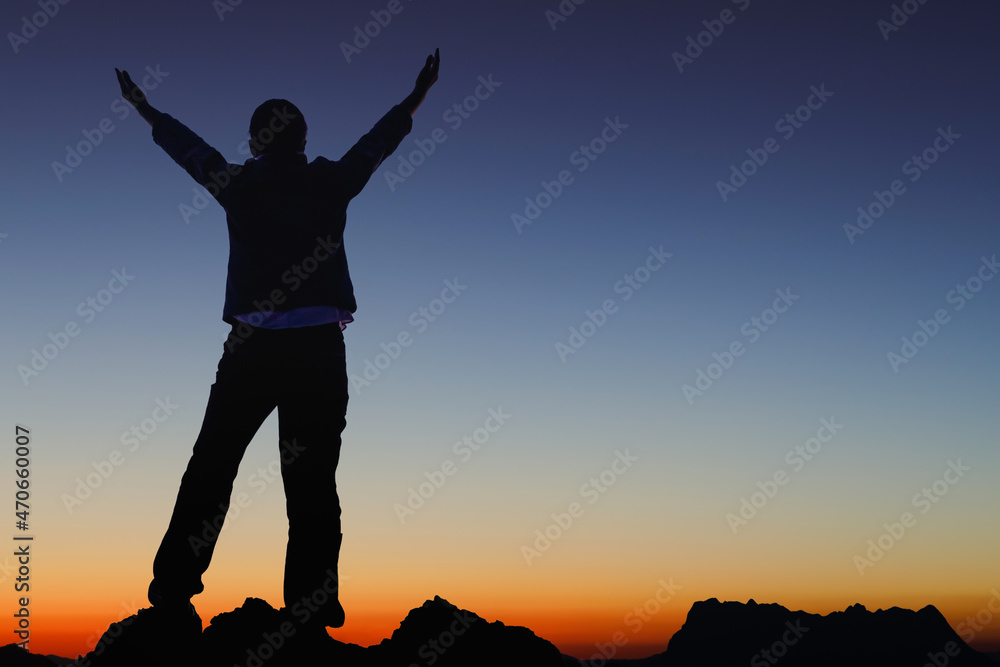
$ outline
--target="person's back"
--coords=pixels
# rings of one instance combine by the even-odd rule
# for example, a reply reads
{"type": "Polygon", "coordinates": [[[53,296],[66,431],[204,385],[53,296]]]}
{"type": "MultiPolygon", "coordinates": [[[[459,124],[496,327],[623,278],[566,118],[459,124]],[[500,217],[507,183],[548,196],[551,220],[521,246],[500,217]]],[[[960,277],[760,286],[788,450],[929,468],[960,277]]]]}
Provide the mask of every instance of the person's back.
{"type": "Polygon", "coordinates": [[[243,165],[230,164],[203,140],[167,114],[161,114],[153,122],[153,140],[210,192],[226,211],[230,240],[230,258],[223,320],[232,324],[236,319],[256,325],[262,321],[258,312],[272,310],[285,312],[308,307],[337,308],[348,323],[357,309],[342,240],[348,203],[360,192],[382,161],[393,152],[412,126],[412,116],[403,105],[395,106],[337,162],[319,156],[310,162],[304,152],[307,129],[300,110],[287,100],[271,99],[260,105],[250,119],[251,151],[256,155],[243,165]]]}
{"type": "Polygon", "coordinates": [[[189,598],[205,589],[200,577],[207,569],[230,503],[233,485],[245,449],[267,416],[278,409],[281,471],[289,525],[284,581],[285,608],[303,627],[343,626],[345,613],[339,602],[340,508],[335,479],[348,398],[343,330],[357,309],[343,244],[347,205],[411,129],[413,115],[436,78],[440,59],[435,51],[422,68],[413,92],[386,115],[337,162],[319,157],[310,162],[304,154],[306,127],[300,111],[286,100],[267,100],[251,118],[250,145],[254,158],[241,165],[229,164],[222,155],[174,118],[153,108],[125,72],[117,72],[123,94],[152,126],[154,140],[224,207],[229,231],[230,253],[223,318],[231,327],[212,387],[205,417],[182,481],[170,522],[154,561],[148,596],[155,609],[183,616],[195,613],[189,598]]]}
{"type": "Polygon", "coordinates": [[[314,306],[334,306],[353,313],[357,307],[349,274],[343,239],[347,205],[354,194],[338,185],[344,181],[338,164],[319,157],[308,164],[304,154],[296,154],[289,158],[265,155],[248,163],[230,186],[225,202],[230,241],[229,277],[223,319],[236,315],[314,306]]]}

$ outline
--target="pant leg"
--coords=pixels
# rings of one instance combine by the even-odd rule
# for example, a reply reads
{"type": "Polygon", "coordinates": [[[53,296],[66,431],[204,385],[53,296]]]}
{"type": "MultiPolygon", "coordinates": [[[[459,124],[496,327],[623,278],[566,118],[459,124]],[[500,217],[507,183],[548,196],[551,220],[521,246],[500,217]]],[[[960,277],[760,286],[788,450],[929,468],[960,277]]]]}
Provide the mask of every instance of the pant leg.
{"type": "Polygon", "coordinates": [[[278,403],[281,468],[289,526],[284,579],[284,601],[291,608],[304,596],[319,601],[328,597],[330,606],[337,606],[337,571],[341,538],[341,511],[335,477],[340,454],[341,435],[345,427],[348,398],[348,382],[343,334],[338,325],[300,328],[295,353],[288,354],[288,379],[278,403]],[[312,597],[320,591],[319,600],[312,597]]]}
{"type": "Polygon", "coordinates": [[[189,598],[205,589],[200,578],[209,566],[218,536],[229,508],[234,481],[247,446],[276,404],[273,371],[267,361],[267,338],[251,336],[235,346],[231,335],[216,375],[216,382],[212,385],[203,423],[181,483],[169,525],[153,562],[154,581],[159,589],[172,598],[189,598]]]}

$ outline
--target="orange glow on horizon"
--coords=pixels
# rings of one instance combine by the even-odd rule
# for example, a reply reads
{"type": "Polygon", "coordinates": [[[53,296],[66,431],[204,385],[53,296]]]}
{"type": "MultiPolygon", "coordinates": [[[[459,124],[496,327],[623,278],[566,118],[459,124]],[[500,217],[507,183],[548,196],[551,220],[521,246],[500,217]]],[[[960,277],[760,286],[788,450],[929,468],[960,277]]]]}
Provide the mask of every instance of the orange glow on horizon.
{"type": "MultiPolygon", "coordinates": [[[[509,626],[525,626],[541,638],[553,643],[562,653],[581,659],[600,657],[600,652],[613,650],[617,658],[642,658],[665,651],[670,638],[683,624],[690,605],[678,606],[673,612],[665,609],[647,622],[634,615],[626,620],[623,616],[583,609],[541,608],[518,612],[510,608],[502,617],[494,617],[480,609],[469,609],[489,622],[498,620],[509,626]]],[[[52,654],[73,659],[90,651],[110,624],[128,617],[123,611],[122,616],[114,617],[105,611],[92,613],[56,613],[34,617],[29,648],[35,654],[52,654]]],[[[988,615],[985,604],[970,607],[969,600],[956,601],[946,606],[936,604],[953,629],[975,649],[986,652],[1000,650],[1000,613],[988,615]],[[978,613],[984,623],[976,631],[969,624],[969,619],[975,619],[978,613]]],[[[374,645],[389,637],[402,621],[408,610],[401,613],[396,610],[353,612],[348,608],[348,622],[344,628],[329,630],[335,640],[365,647],[374,645]]],[[[232,609],[207,609],[199,609],[205,628],[213,616],[232,609]]],[[[842,605],[828,611],[806,607],[807,612],[824,614],[844,609],[842,605]]],[[[903,605],[866,605],[869,610],[903,605]]]]}

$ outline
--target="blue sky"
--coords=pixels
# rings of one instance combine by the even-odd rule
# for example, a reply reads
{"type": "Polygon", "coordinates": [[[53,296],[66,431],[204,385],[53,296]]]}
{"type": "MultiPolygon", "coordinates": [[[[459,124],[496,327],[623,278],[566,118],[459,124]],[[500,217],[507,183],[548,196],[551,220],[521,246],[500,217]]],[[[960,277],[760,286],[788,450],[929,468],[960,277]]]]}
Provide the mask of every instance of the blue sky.
{"type": "MultiPolygon", "coordinates": [[[[545,12],[558,10],[558,2],[409,2],[348,62],[340,45],[388,4],[245,1],[222,14],[207,0],[139,4],[108,0],[62,6],[32,37],[3,55],[5,149],[0,254],[4,303],[3,424],[28,424],[38,432],[36,510],[53,536],[95,531],[123,505],[149,513],[131,524],[150,562],[200,421],[227,328],[221,319],[228,248],[224,215],[214,203],[185,220],[180,205],[193,205],[195,183],[151,141],[149,127],[120,100],[114,67],[148,79],[151,103],[181,120],[236,163],[252,109],[270,96],[294,100],[310,123],[306,155],[337,158],[409,91],[426,54],[440,47],[442,69],[407,138],[349,207],[345,243],[360,309],[346,331],[349,371],[355,377],[404,331],[414,340],[370,385],[353,385],[340,480],[356,504],[345,508],[345,524],[400,530],[391,507],[499,405],[515,415],[447,497],[438,498],[442,520],[475,506],[469,525],[485,532],[488,515],[506,527],[500,539],[516,562],[518,547],[592,470],[606,466],[623,446],[640,453],[642,475],[618,492],[627,520],[602,502],[596,535],[622,524],[625,545],[654,541],[649,558],[669,559],[671,527],[690,521],[681,508],[703,508],[706,535],[729,534],[722,517],[827,417],[846,424],[834,453],[807,468],[812,495],[785,508],[827,518],[827,539],[851,553],[954,457],[973,462],[975,474],[948,500],[956,521],[970,521],[962,542],[941,548],[941,562],[957,565],[973,543],[983,558],[964,579],[989,588],[985,555],[1000,546],[984,522],[999,468],[994,432],[999,281],[988,281],[960,310],[951,290],[995,273],[988,261],[1000,251],[996,218],[995,5],[926,2],[885,38],[878,22],[892,17],[892,3],[585,2],[553,28],[545,12]],[[61,496],[166,396],[181,406],[76,515],[65,512],[61,496]],[[80,332],[27,384],[17,368],[73,321],[80,332]],[[948,318],[909,362],[894,369],[887,358],[941,309],[948,318]],[[737,341],[745,351],[694,401],[682,391],[737,341]],[[615,302],[603,325],[564,361],[556,349],[609,299],[615,302]],[[851,240],[845,229],[898,179],[903,188],[875,223],[851,240]],[[511,221],[566,169],[571,179],[528,226],[511,221]],[[434,135],[445,138],[402,183],[388,184],[385,176],[434,135]],[[135,277],[90,320],[78,306],[107,288],[116,270],[135,277]],[[412,314],[433,306],[448,280],[465,287],[434,321],[417,327],[412,314]],[[723,200],[718,183],[762,151],[768,159],[723,200]],[[780,292],[798,297],[759,336],[746,335],[780,292]],[[652,248],[671,255],[627,301],[620,281],[642,277],[652,248]],[[101,140],[68,174],[53,169],[89,135],[101,140]],[[679,70],[676,56],[701,34],[702,52],[679,70]],[[915,181],[905,163],[926,153],[933,160],[915,181]],[[786,113],[805,119],[790,133],[786,113]],[[581,159],[586,145],[604,152],[581,159]]],[[[19,0],[3,6],[0,27],[16,33],[40,5],[19,0]]],[[[247,470],[271,459],[273,416],[247,454],[247,470]]],[[[937,560],[923,568],[928,591],[949,588],[937,560]]],[[[280,510],[259,525],[280,531],[280,510]]]]}

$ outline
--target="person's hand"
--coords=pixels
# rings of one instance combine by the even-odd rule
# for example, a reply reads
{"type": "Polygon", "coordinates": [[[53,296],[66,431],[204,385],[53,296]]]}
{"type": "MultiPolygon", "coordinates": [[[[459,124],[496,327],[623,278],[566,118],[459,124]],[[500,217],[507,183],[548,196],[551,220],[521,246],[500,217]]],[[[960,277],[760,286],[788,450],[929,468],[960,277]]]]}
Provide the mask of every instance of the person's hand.
{"type": "Polygon", "coordinates": [[[422,103],[427,92],[430,88],[438,79],[438,72],[440,60],[439,54],[439,50],[435,48],[435,53],[428,56],[425,64],[418,75],[413,91],[404,100],[402,104],[412,117],[422,103]]]}
{"type": "Polygon", "coordinates": [[[116,67],[115,71],[121,88],[121,95],[131,104],[138,109],[140,105],[146,104],[147,100],[145,94],[140,87],[135,84],[131,79],[127,71],[119,71],[116,67]]]}
{"type": "Polygon", "coordinates": [[[152,126],[160,114],[148,101],[144,92],[140,87],[133,82],[126,71],[119,71],[116,67],[115,71],[121,88],[122,97],[126,99],[136,109],[146,122],[152,126]]]}
{"type": "Polygon", "coordinates": [[[428,55],[424,66],[418,75],[415,86],[415,89],[422,97],[437,80],[440,60],[439,53],[439,49],[435,49],[434,55],[428,55]]]}

